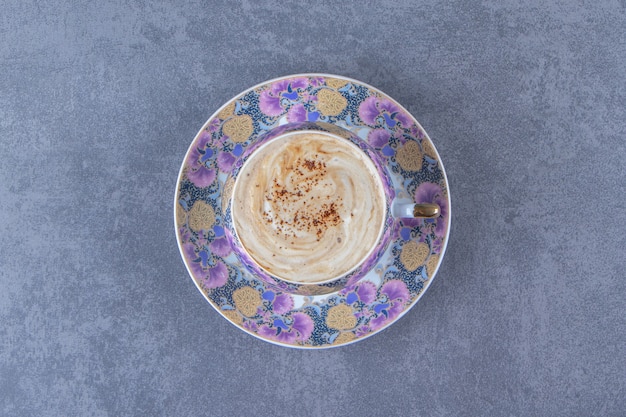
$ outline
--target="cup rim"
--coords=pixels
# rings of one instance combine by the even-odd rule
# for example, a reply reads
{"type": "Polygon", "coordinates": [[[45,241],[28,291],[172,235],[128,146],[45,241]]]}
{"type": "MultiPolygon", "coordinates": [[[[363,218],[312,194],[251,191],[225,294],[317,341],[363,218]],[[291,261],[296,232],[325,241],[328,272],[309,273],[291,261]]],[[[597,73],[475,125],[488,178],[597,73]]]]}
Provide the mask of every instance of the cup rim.
{"type": "MultiPolygon", "coordinates": [[[[265,140],[244,157],[243,164],[238,168],[235,176],[232,194],[229,199],[229,205],[231,206],[230,215],[232,219],[232,226],[239,249],[244,253],[262,270],[273,278],[292,285],[303,286],[331,285],[354,274],[373,255],[382,239],[385,227],[386,219],[391,215],[390,204],[394,197],[389,195],[381,177],[381,173],[370,155],[353,142],[334,133],[323,130],[309,130],[307,124],[300,126],[294,126],[293,130],[288,130],[265,140]],[[288,137],[308,133],[313,133],[331,137],[344,143],[364,156],[366,168],[372,173],[376,183],[376,188],[380,195],[383,206],[383,211],[379,227],[373,244],[363,256],[348,270],[330,278],[314,281],[299,281],[279,276],[270,272],[259,263],[242,242],[235,219],[234,206],[233,202],[240,182],[241,174],[261,150],[275,141],[284,140],[288,137]]],[[[362,140],[346,129],[340,128],[356,140],[362,140]]],[[[358,275],[364,275],[369,271],[360,271],[358,275]]],[[[348,282],[345,282],[335,289],[345,286],[348,282]]],[[[271,130],[265,134],[271,136],[271,130]]],[[[321,123],[313,123],[318,125],[321,123]]]]}

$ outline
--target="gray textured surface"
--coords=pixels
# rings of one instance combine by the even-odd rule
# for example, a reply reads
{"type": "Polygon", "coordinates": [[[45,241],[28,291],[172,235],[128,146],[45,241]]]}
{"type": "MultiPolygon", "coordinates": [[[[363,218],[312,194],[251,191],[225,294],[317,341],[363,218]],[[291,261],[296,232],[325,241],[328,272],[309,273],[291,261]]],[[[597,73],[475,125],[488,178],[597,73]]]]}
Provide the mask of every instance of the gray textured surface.
{"type": "Polygon", "coordinates": [[[4,0],[0,30],[0,416],[397,415],[475,415],[626,416],[626,207],[626,5],[624,1],[554,2],[421,2],[401,1],[333,2],[212,2],[58,2],[53,6],[35,2],[4,0]],[[379,87],[408,108],[429,132],[446,164],[453,198],[453,227],[448,251],[435,282],[415,308],[387,331],[352,346],[324,351],[300,351],[273,346],[237,330],[210,308],[189,278],[176,248],[171,204],[180,163],[195,133],[213,111],[244,88],[280,75],[313,71],[343,74],[379,87]]]}

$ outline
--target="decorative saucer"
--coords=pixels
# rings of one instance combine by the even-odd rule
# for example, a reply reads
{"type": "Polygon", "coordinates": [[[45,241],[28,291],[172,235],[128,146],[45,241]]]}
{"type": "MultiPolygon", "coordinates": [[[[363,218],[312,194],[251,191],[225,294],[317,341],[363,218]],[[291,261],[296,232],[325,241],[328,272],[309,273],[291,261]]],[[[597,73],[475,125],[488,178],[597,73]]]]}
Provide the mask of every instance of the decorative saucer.
{"type": "Polygon", "coordinates": [[[432,282],[444,255],[450,231],[450,198],[445,171],[435,147],[421,126],[402,106],[380,91],[364,83],[340,76],[323,74],[302,74],[283,77],[265,82],[245,91],[222,106],[205,124],[195,138],[186,155],[178,177],[174,211],[178,245],[184,262],[198,289],[219,313],[239,328],[261,339],[284,346],[300,348],[324,348],[353,343],[375,334],[395,322],[413,306],[432,282]],[[396,218],[390,229],[390,242],[385,251],[359,280],[339,290],[328,293],[303,295],[285,287],[272,285],[258,275],[258,271],[238,256],[232,225],[226,221],[230,214],[230,199],[234,184],[233,173],[248,149],[267,133],[284,125],[303,122],[323,122],[348,130],[367,143],[385,163],[397,199],[422,203],[437,203],[442,211],[437,219],[396,218]]]}

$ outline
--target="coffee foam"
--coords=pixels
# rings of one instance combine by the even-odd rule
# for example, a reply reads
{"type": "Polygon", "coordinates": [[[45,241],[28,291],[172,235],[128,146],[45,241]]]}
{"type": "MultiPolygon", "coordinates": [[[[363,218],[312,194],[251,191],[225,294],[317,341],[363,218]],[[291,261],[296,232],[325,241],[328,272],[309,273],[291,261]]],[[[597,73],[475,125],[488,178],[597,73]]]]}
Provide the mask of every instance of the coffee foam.
{"type": "Polygon", "coordinates": [[[372,161],[359,149],[347,140],[327,134],[307,131],[291,133],[273,140],[259,148],[243,166],[237,178],[233,198],[233,216],[236,232],[243,246],[251,257],[268,273],[288,281],[303,283],[317,283],[327,281],[348,273],[365,259],[377,242],[385,217],[385,199],[382,185],[372,161]]]}

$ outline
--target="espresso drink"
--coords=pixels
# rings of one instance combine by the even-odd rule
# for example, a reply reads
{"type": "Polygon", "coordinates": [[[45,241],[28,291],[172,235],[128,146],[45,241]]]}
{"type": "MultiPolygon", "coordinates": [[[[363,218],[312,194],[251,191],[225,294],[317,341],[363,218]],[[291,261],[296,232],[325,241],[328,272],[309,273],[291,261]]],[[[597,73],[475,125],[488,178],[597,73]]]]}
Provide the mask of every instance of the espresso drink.
{"type": "Polygon", "coordinates": [[[237,178],[233,195],[232,212],[236,231],[243,246],[250,256],[268,273],[288,281],[300,283],[317,283],[337,278],[358,266],[371,252],[381,233],[386,213],[384,192],[374,164],[358,147],[347,140],[324,133],[306,131],[290,133],[272,140],[255,151],[242,168],[237,178]]]}

